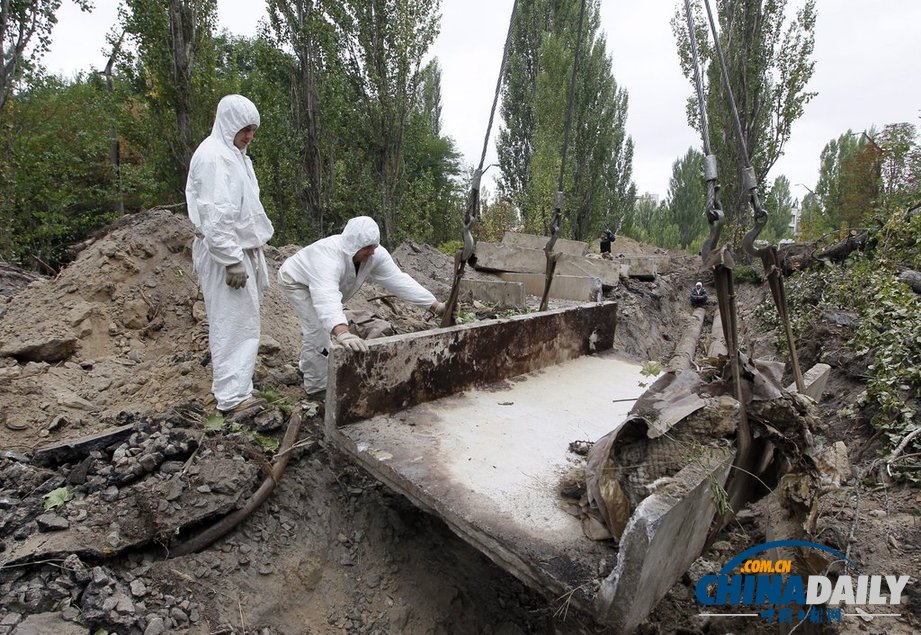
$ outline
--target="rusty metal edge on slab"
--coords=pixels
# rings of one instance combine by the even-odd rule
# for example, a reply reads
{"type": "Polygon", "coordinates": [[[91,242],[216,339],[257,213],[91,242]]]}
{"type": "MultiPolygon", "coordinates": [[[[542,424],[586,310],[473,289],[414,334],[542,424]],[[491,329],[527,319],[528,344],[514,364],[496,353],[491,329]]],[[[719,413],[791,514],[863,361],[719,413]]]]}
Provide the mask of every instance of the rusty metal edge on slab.
{"type": "Polygon", "coordinates": [[[369,352],[358,353],[334,346],[329,359],[329,382],[327,390],[325,424],[328,435],[337,427],[383,414],[391,413],[469,389],[501,381],[584,355],[613,348],[617,311],[617,302],[582,304],[576,307],[490,320],[440,329],[369,340],[369,352]]]}

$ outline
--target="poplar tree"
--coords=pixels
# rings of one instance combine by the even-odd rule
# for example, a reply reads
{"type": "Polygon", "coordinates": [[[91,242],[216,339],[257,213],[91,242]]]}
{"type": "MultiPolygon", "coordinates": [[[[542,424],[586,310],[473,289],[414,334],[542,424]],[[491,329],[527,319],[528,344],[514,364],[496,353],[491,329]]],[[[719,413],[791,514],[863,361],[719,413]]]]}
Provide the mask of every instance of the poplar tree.
{"type": "Polygon", "coordinates": [[[587,0],[581,42],[577,42],[580,0],[538,0],[521,4],[513,28],[511,45],[504,80],[501,110],[504,123],[499,132],[497,151],[502,172],[499,182],[500,194],[519,207],[525,230],[546,235],[558,187],[565,124],[568,116],[571,127],[567,163],[564,167],[564,220],[562,234],[579,240],[596,236],[604,227],[618,227],[633,208],[636,194],[632,179],[633,142],[625,133],[628,98],[613,76],[604,36],[599,31],[599,5],[597,0],[587,0]],[[572,110],[567,113],[568,91],[577,45],[581,50],[572,110]]]}
{"type": "MultiPolygon", "coordinates": [[[[788,15],[787,0],[714,0],[714,16],[746,147],[760,190],[764,193],[766,176],[781,155],[791,133],[792,124],[802,116],[805,104],[816,94],[805,89],[814,72],[813,48],[816,16],[814,0],[806,0],[802,7],[788,15]]],[[[742,147],[733,119],[729,94],[725,88],[705,9],[700,0],[692,0],[701,65],[705,70],[707,112],[709,116],[711,146],[718,163],[722,205],[728,221],[736,227],[735,238],[740,239],[750,222],[749,191],[741,182],[742,147]]],[[[683,72],[693,86],[693,69],[683,2],[671,20],[683,72]]],[[[700,129],[696,91],[688,104],[688,121],[696,129],[700,129]]]]}

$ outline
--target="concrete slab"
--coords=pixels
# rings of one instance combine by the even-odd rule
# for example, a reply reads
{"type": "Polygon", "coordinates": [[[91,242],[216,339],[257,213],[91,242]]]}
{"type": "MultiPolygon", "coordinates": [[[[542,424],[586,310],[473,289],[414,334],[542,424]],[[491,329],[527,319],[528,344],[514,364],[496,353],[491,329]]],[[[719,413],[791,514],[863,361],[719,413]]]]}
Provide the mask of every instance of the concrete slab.
{"type": "MultiPolygon", "coordinates": [[[[543,250],[549,240],[549,236],[541,236],[529,234],[513,232],[506,232],[503,237],[501,244],[531,249],[543,250]]],[[[554,244],[554,251],[572,256],[582,257],[589,253],[589,246],[586,242],[563,239],[558,239],[554,244]]]]}
{"type": "Polygon", "coordinates": [[[716,509],[713,503],[713,485],[724,485],[735,453],[727,448],[712,450],[680,471],[665,485],[640,503],[624,530],[615,567],[601,585],[595,603],[596,614],[604,621],[615,626],[618,633],[629,634],[635,630],[699,555],[705,543],[716,509]]]}
{"type": "Polygon", "coordinates": [[[502,308],[524,309],[526,307],[525,300],[525,286],[519,281],[487,280],[475,280],[465,278],[461,280],[459,295],[460,299],[469,301],[474,300],[502,308]]]}
{"type": "Polygon", "coordinates": [[[552,597],[569,596],[574,605],[590,611],[598,564],[603,559],[613,563],[617,553],[610,544],[585,538],[580,520],[566,512],[559,490],[564,475],[581,464],[581,459],[567,450],[572,441],[598,438],[609,432],[613,421],[623,420],[641,391],[642,366],[620,359],[609,351],[582,357],[493,384],[336,428],[335,441],[384,483],[410,498],[416,505],[440,516],[452,530],[516,577],[552,597]]]}
{"type": "MultiPolygon", "coordinates": [[[[818,363],[808,370],[803,376],[803,382],[805,386],[804,393],[817,402],[821,401],[821,398],[828,381],[831,367],[827,364],[822,363],[818,363]]],[[[791,392],[797,392],[795,382],[786,388],[791,392]]]]}
{"type": "Polygon", "coordinates": [[[546,272],[546,257],[543,251],[535,249],[530,249],[508,245],[485,242],[481,241],[476,244],[476,268],[480,270],[503,272],[536,273],[546,272]]]}
{"type": "MultiPolygon", "coordinates": [[[[476,248],[477,261],[476,268],[480,270],[498,272],[546,274],[546,257],[543,251],[500,244],[479,242],[476,248]]],[[[597,258],[587,258],[562,254],[557,263],[554,275],[587,276],[599,278],[604,288],[613,288],[619,284],[622,266],[629,263],[597,258]]],[[[644,270],[640,269],[638,274],[645,275],[644,270]]]]}
{"type": "MultiPolygon", "coordinates": [[[[596,302],[602,300],[602,284],[600,279],[596,277],[584,276],[554,275],[548,297],[586,302],[596,302]]],[[[514,273],[505,272],[498,274],[502,280],[522,284],[525,292],[531,295],[542,296],[544,291],[546,275],[533,273],[514,273]]]]}

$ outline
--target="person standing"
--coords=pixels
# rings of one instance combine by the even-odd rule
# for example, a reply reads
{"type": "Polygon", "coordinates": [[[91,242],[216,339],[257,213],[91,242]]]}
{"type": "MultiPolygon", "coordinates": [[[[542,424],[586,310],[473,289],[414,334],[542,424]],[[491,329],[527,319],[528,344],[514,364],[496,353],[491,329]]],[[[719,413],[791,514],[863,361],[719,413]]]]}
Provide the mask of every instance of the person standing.
{"type": "Polygon", "coordinates": [[[193,263],[202,290],[209,326],[209,344],[213,374],[212,390],[218,410],[224,413],[235,413],[264,406],[264,400],[254,397],[252,380],[260,339],[260,305],[269,281],[263,248],[275,231],[260,201],[260,191],[247,148],[260,124],[260,116],[254,103],[242,95],[231,94],[220,99],[211,133],[197,148],[191,159],[186,189],[188,215],[195,228],[193,263]]]}
{"type": "Polygon", "coordinates": [[[290,301],[299,317],[302,333],[302,344],[299,362],[305,390],[310,396],[326,388],[328,371],[327,362],[328,351],[334,343],[356,351],[368,351],[367,342],[349,330],[343,306],[367,281],[377,283],[390,293],[407,302],[428,309],[437,315],[443,314],[445,305],[410,276],[399,269],[387,250],[380,245],[380,234],[378,224],[370,217],[360,216],[349,220],[342,232],[317,241],[303,248],[284,262],[278,272],[279,285],[290,301]]]}
{"type": "Polygon", "coordinates": [[[605,229],[600,240],[600,251],[602,258],[608,259],[612,259],[611,248],[616,236],[610,229],[605,229]]]}

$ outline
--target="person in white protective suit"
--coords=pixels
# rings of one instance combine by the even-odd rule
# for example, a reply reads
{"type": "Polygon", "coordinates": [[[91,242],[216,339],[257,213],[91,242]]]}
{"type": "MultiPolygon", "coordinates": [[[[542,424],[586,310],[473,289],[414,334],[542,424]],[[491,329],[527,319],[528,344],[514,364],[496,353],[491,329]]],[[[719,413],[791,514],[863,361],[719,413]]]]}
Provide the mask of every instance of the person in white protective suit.
{"type": "Polygon", "coordinates": [[[444,304],[396,265],[388,251],[380,245],[380,234],[378,224],[370,217],[360,216],[349,220],[342,233],[319,240],[303,248],[284,262],[278,272],[279,285],[291,302],[299,318],[302,331],[302,345],[299,363],[305,390],[309,395],[325,390],[327,382],[327,354],[333,343],[358,351],[368,351],[367,342],[348,330],[348,322],[343,310],[343,303],[352,297],[366,281],[374,282],[406,302],[428,309],[438,316],[444,313],[444,304]]]}
{"type": "Polygon", "coordinates": [[[250,100],[240,95],[227,95],[219,101],[211,134],[199,146],[191,159],[186,189],[186,197],[189,217],[196,229],[193,247],[193,262],[202,290],[209,326],[209,343],[213,373],[212,389],[218,411],[236,412],[265,403],[254,396],[252,379],[260,340],[260,304],[269,280],[263,248],[275,231],[260,202],[260,191],[251,161],[245,152],[260,123],[259,111],[250,100]]]}

